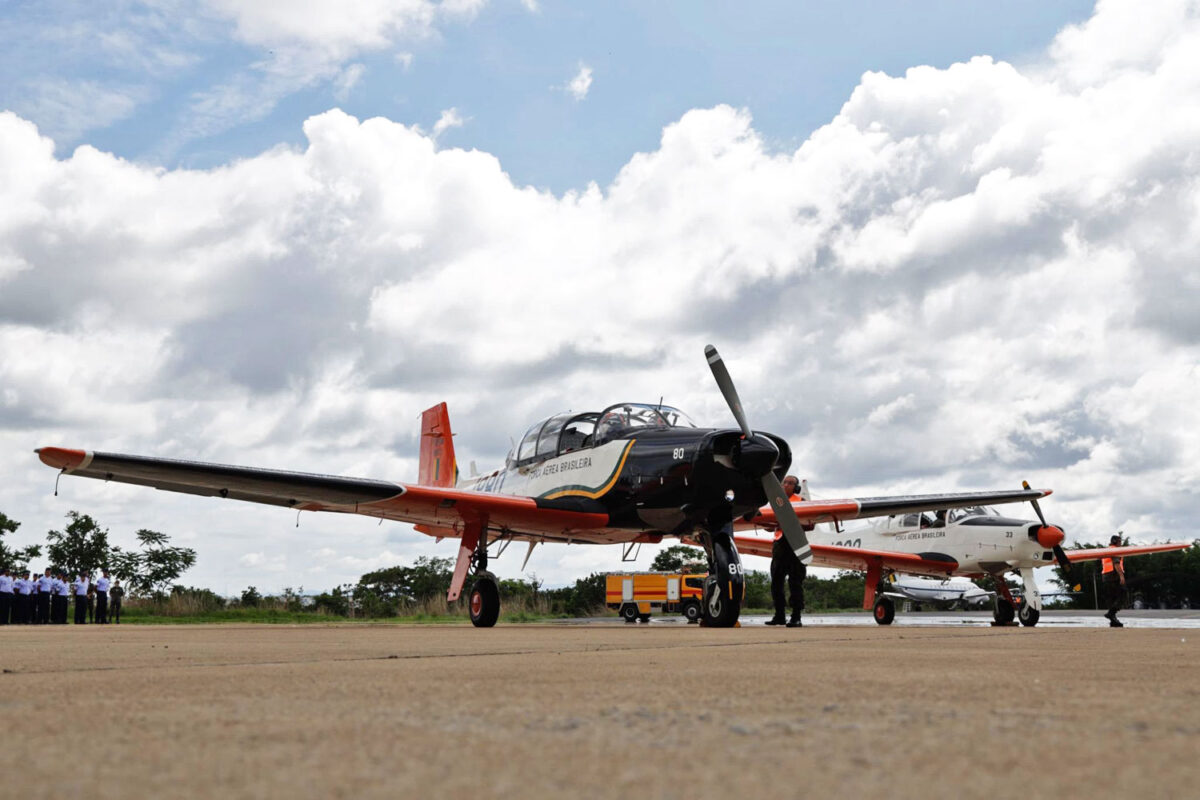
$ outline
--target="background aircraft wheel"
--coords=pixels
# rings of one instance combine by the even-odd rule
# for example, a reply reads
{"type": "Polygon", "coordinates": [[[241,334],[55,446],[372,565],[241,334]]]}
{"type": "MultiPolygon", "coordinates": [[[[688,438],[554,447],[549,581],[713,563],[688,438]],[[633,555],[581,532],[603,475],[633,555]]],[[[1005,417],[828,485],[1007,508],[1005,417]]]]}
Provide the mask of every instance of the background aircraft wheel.
{"type": "Polygon", "coordinates": [[[888,625],[893,622],[895,614],[895,607],[893,602],[890,598],[882,597],[877,599],[874,605],[873,613],[875,621],[881,625],[888,625]]]}
{"type": "Polygon", "coordinates": [[[619,611],[621,617],[625,620],[626,623],[635,623],[639,615],[639,611],[636,605],[632,604],[624,604],[619,611]]]}
{"type": "Polygon", "coordinates": [[[1024,603],[1018,615],[1021,624],[1028,627],[1034,626],[1038,623],[1040,616],[1040,611],[1024,603]]]}
{"type": "Polygon", "coordinates": [[[1008,601],[1000,598],[997,602],[994,614],[994,619],[997,623],[1005,625],[1011,623],[1015,616],[1015,611],[1012,604],[1008,601]]]}
{"type": "Polygon", "coordinates": [[[494,626],[499,616],[500,600],[498,588],[495,582],[489,578],[480,578],[474,583],[469,598],[469,610],[472,623],[477,627],[490,627],[494,626]]]}
{"type": "Polygon", "coordinates": [[[702,612],[700,604],[694,600],[685,604],[682,609],[682,615],[687,619],[689,623],[696,622],[700,619],[702,612]]]}

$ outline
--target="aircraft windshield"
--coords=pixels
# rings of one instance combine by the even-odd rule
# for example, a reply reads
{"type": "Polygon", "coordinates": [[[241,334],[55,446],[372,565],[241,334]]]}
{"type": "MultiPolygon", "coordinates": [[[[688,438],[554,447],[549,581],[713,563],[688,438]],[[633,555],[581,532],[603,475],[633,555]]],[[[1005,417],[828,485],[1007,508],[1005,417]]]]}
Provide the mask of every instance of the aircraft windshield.
{"type": "Polygon", "coordinates": [[[968,517],[983,516],[999,516],[999,513],[994,508],[986,506],[969,506],[950,510],[948,516],[949,521],[954,522],[968,517]]]}
{"type": "Polygon", "coordinates": [[[672,407],[630,403],[625,403],[609,407],[601,414],[596,433],[596,440],[599,444],[638,429],[664,429],[676,427],[696,427],[690,418],[681,411],[672,407]]]}

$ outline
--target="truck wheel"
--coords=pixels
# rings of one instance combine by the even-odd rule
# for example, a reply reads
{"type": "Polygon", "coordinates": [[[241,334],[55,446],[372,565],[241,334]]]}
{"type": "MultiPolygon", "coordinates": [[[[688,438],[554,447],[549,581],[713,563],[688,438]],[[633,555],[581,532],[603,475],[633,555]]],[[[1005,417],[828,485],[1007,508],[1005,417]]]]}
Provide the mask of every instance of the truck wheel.
{"type": "Polygon", "coordinates": [[[639,615],[639,608],[634,604],[624,604],[619,611],[620,616],[624,619],[626,623],[635,623],[639,615]]]}
{"type": "Polygon", "coordinates": [[[470,619],[475,627],[494,627],[499,615],[500,605],[500,598],[497,585],[492,579],[484,577],[475,581],[469,597],[469,607],[470,619]]]}
{"type": "Polygon", "coordinates": [[[651,615],[640,615],[638,618],[641,623],[649,623],[651,619],[651,615]]]}
{"type": "Polygon", "coordinates": [[[698,622],[702,614],[702,610],[699,602],[691,601],[684,604],[681,611],[683,616],[691,623],[698,622]]]}
{"type": "Polygon", "coordinates": [[[882,597],[877,599],[874,605],[873,614],[875,621],[881,625],[889,625],[893,622],[895,614],[895,606],[892,600],[886,597],[882,597]]]}

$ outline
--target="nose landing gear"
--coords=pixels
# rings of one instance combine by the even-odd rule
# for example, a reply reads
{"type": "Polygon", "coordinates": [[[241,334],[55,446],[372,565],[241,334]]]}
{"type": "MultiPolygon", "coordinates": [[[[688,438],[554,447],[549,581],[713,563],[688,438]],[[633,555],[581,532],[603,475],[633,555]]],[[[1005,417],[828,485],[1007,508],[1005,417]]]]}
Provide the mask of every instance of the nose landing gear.
{"type": "Polygon", "coordinates": [[[727,524],[715,533],[701,532],[698,537],[705,549],[709,563],[709,575],[705,582],[702,610],[704,624],[709,627],[734,627],[737,623],[745,593],[744,575],[738,552],[732,538],[732,524],[727,524]]]}

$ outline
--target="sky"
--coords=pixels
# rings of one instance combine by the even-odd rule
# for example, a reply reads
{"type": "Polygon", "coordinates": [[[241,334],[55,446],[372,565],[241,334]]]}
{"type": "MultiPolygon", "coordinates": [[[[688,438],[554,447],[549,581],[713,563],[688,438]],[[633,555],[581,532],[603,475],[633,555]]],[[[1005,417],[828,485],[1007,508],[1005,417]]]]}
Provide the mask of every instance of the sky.
{"type": "MultiPolygon", "coordinates": [[[[557,411],[663,398],[708,426],[732,423],[702,355],[709,341],[723,352],[753,426],[787,438],[797,472],[821,498],[1038,486],[1055,490],[1042,506],[1073,542],[1100,542],[1119,529],[1135,542],[1192,539],[1200,502],[1200,346],[1200,6],[1195,2],[886,2],[721,4],[367,0],[360,3],[190,0],[88,4],[9,1],[0,8],[0,512],[23,523],[8,545],[40,542],[74,510],[93,515],[125,547],[140,527],[162,531],[199,554],[182,582],[223,592],[328,589],[373,569],[455,552],[401,524],[282,510],[65,478],[58,486],[32,450],[50,445],[395,480],[415,480],[420,411],[448,401],[460,466],[496,467],[529,423],[557,411]]],[[[617,547],[538,547],[526,569],[553,587],[597,571],[648,567],[656,547],[623,565],[617,547]]],[[[522,552],[492,562],[501,577],[519,577],[522,552]]]]}

